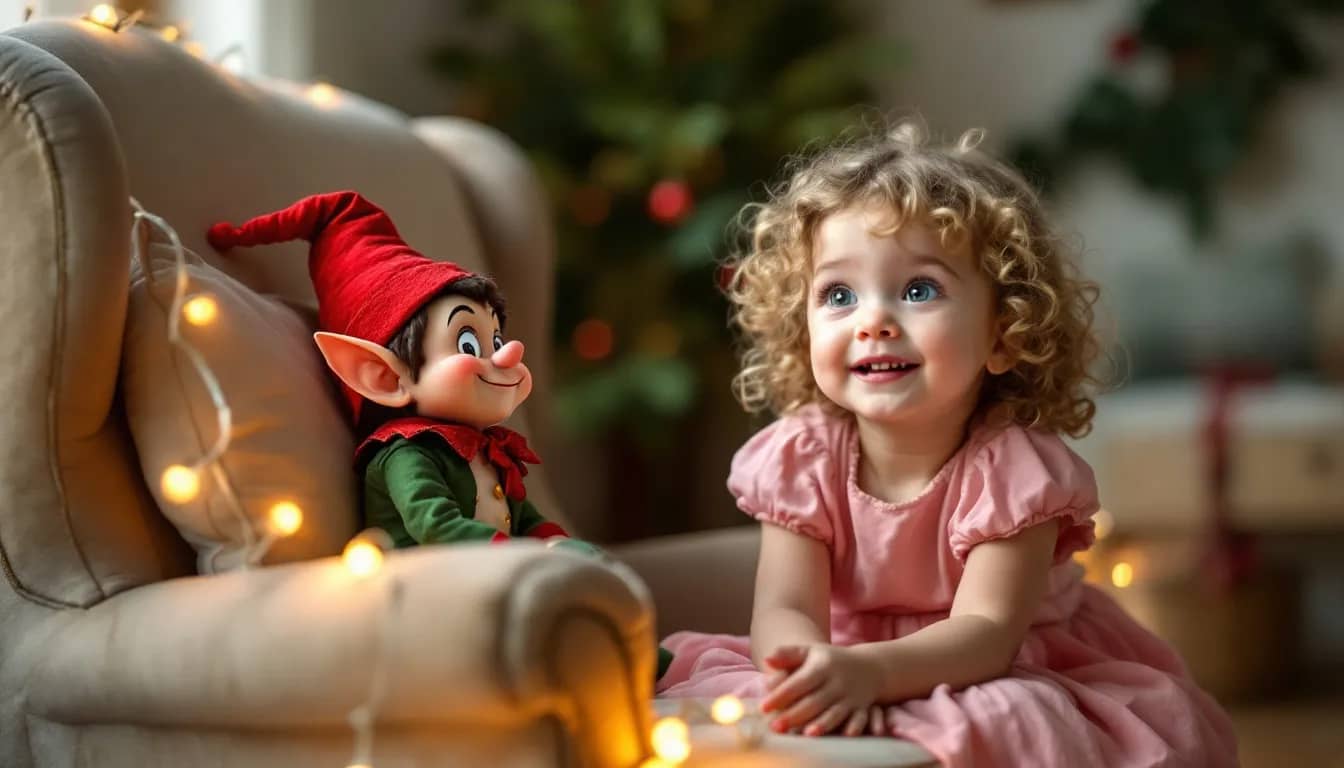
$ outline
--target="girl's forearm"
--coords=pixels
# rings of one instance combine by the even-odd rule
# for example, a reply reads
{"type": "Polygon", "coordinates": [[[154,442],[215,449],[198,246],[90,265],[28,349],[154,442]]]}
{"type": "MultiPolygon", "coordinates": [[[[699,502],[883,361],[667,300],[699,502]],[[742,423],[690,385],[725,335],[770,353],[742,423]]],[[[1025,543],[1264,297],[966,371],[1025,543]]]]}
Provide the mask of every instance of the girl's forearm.
{"type": "Polygon", "coordinates": [[[803,611],[790,608],[776,608],[753,616],[751,631],[751,647],[753,660],[759,668],[763,666],[762,660],[782,645],[798,645],[829,642],[829,627],[821,627],[803,611]]]}
{"type": "Polygon", "coordinates": [[[878,695],[878,702],[889,703],[927,696],[937,686],[945,683],[956,689],[1001,676],[1007,672],[1021,644],[1021,637],[996,622],[979,615],[961,615],[945,619],[900,639],[857,645],[854,649],[874,660],[882,672],[878,695]]]}

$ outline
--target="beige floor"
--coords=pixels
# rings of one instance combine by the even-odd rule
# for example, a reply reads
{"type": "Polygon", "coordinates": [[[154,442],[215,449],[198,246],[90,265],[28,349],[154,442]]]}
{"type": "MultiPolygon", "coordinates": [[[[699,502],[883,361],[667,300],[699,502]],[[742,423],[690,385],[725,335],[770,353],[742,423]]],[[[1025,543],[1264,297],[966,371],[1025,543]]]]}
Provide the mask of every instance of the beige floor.
{"type": "Polygon", "coordinates": [[[1300,766],[1304,768],[1344,768],[1344,695],[1334,698],[1297,703],[1267,704],[1228,708],[1236,726],[1243,768],[1278,768],[1282,766],[1300,766]]]}

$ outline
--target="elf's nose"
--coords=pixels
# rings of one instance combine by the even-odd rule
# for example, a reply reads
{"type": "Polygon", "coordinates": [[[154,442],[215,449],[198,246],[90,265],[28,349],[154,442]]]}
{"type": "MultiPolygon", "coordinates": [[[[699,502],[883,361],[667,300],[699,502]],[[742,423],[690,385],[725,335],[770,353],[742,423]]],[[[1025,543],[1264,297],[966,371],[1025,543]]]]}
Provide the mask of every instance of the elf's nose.
{"type": "Polygon", "coordinates": [[[506,369],[511,368],[519,364],[523,356],[524,350],[524,345],[519,341],[513,340],[506,343],[493,353],[491,357],[491,362],[497,367],[501,369],[506,369]]]}

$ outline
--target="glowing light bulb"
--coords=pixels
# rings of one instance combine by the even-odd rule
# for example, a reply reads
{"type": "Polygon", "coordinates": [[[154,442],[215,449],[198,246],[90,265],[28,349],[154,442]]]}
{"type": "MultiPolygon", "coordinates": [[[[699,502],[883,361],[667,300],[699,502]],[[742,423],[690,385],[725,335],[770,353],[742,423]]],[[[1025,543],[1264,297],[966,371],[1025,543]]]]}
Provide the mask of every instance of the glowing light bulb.
{"type": "Polygon", "coordinates": [[[241,51],[236,49],[226,53],[220,57],[218,62],[220,67],[227,71],[237,75],[243,73],[245,69],[245,61],[241,51]]]}
{"type": "Polygon", "coordinates": [[[335,103],[338,95],[337,90],[329,84],[324,82],[319,82],[310,86],[306,92],[309,99],[315,104],[322,106],[327,106],[335,103]]]}
{"type": "Polygon", "coordinates": [[[343,551],[343,561],[346,568],[352,575],[359,577],[367,577],[379,571],[383,560],[383,552],[377,545],[365,538],[356,537],[349,542],[343,551]]]}
{"type": "Polygon", "coordinates": [[[1132,564],[1122,561],[1114,565],[1111,572],[1111,580],[1114,586],[1118,588],[1126,588],[1132,584],[1134,577],[1134,570],[1132,564]]]}
{"type": "Polygon", "coordinates": [[[279,536],[285,537],[293,535],[303,524],[303,514],[301,508],[296,504],[290,501],[281,501],[272,506],[269,511],[269,522],[271,531],[279,536]]]}
{"type": "Polygon", "coordinates": [[[1095,536],[1097,540],[1103,540],[1107,538],[1114,529],[1115,523],[1113,515],[1108,511],[1104,509],[1099,509],[1093,517],[1095,529],[1095,536]]]}
{"type": "Polygon", "coordinates": [[[213,322],[218,314],[218,305],[212,296],[202,294],[194,297],[185,303],[183,307],[183,313],[188,322],[197,326],[205,326],[213,322]]]}
{"type": "Polygon", "coordinates": [[[176,26],[172,25],[168,25],[160,31],[160,36],[165,40],[171,42],[177,41],[181,35],[180,29],[176,26]]]}
{"type": "Polygon", "coordinates": [[[203,59],[205,56],[205,48],[200,42],[192,41],[184,44],[183,49],[192,56],[199,59],[203,59]]]}
{"type": "Polygon", "coordinates": [[[675,765],[684,762],[690,755],[689,732],[687,724],[682,719],[675,717],[666,717],[657,721],[654,725],[651,733],[653,748],[658,757],[667,762],[675,765]]]}
{"type": "Polygon", "coordinates": [[[739,721],[744,716],[744,707],[740,699],[732,695],[724,695],[714,700],[711,706],[711,717],[717,724],[730,725],[739,721]]]}
{"type": "Polygon", "coordinates": [[[182,504],[190,501],[198,495],[200,486],[199,474],[195,469],[182,465],[171,465],[165,469],[161,477],[161,489],[166,499],[174,503],[182,504]]]}
{"type": "Polygon", "coordinates": [[[119,14],[111,4],[97,4],[90,12],[87,18],[97,24],[106,28],[116,30],[119,20],[119,14]]]}

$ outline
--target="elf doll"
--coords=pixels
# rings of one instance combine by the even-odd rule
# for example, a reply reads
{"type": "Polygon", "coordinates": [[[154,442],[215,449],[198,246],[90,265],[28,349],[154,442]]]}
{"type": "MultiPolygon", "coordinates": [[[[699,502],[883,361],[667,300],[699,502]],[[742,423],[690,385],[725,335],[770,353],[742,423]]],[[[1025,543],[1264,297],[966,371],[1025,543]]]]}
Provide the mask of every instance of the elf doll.
{"type": "MultiPolygon", "coordinates": [[[[310,242],[310,272],[319,304],[317,345],[340,385],[361,441],[355,453],[356,471],[362,475],[365,523],[386,530],[396,546],[477,541],[505,541],[514,536],[567,540],[565,529],[543,517],[527,499],[523,481],[528,465],[540,463],[521,435],[499,425],[530,395],[533,378],[523,362],[523,343],[504,340],[505,304],[493,281],[448,262],[433,261],[407,246],[384,211],[354,192],[344,191],[305,197],[289,207],[234,226],[223,222],[210,227],[207,238],[217,250],[303,239],[310,242]]],[[[571,548],[597,552],[585,542],[564,541],[571,548]]]]}
{"type": "MultiPolygon", "coordinates": [[[[502,542],[514,537],[547,538],[547,545],[601,555],[597,547],[575,539],[535,510],[522,483],[528,465],[541,463],[520,434],[499,426],[532,392],[532,375],[523,364],[523,342],[504,342],[504,301],[493,281],[448,262],[431,260],[407,246],[383,210],[353,191],[315,195],[237,226],[217,222],[206,235],[216,250],[301,239],[310,242],[308,268],[317,297],[317,345],[338,380],[361,441],[355,452],[355,470],[363,475],[364,520],[388,533],[397,547],[431,543],[483,541],[502,542]]],[[[673,655],[660,646],[657,676],[666,672],[673,655]]]]}
{"type": "MultiPolygon", "coordinates": [[[[206,237],[217,250],[303,239],[310,242],[309,268],[319,306],[317,345],[340,385],[361,442],[355,452],[355,468],[362,476],[365,523],[385,530],[397,546],[478,541],[501,542],[517,536],[545,539],[550,545],[602,556],[595,546],[570,538],[561,526],[545,519],[527,499],[523,481],[528,465],[540,463],[521,435],[499,425],[531,394],[532,376],[523,362],[523,343],[504,340],[505,304],[493,281],[448,262],[433,261],[407,246],[384,211],[354,192],[344,191],[305,197],[286,209],[252,219],[237,227],[224,222],[211,226],[206,237]]],[[[671,653],[658,648],[658,676],[671,664],[671,653]]]]}

